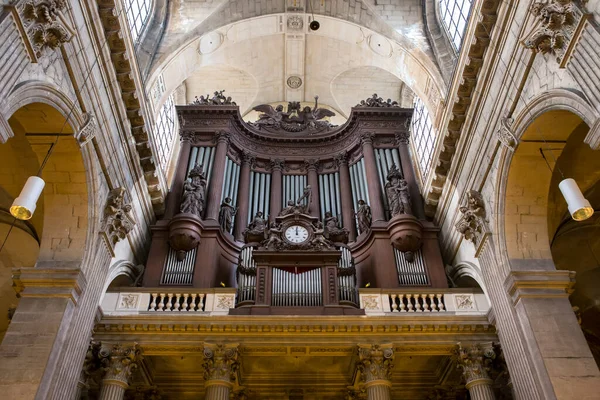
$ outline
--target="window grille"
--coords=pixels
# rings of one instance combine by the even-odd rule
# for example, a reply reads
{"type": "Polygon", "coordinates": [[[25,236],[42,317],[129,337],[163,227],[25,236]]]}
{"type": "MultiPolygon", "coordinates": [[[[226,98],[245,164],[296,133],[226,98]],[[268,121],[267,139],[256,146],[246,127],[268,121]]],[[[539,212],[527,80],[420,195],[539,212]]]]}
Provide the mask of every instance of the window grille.
{"type": "Polygon", "coordinates": [[[412,121],[412,129],[411,140],[414,152],[416,156],[420,174],[422,180],[424,182],[431,167],[432,159],[435,146],[435,134],[430,116],[426,107],[420,98],[415,97],[414,106],[414,111],[412,121]]]}
{"type": "Polygon", "coordinates": [[[440,14],[444,27],[449,38],[456,50],[459,51],[461,47],[469,16],[472,5],[472,0],[440,0],[440,14]]]}
{"type": "Polygon", "coordinates": [[[124,0],[127,19],[132,39],[135,44],[137,42],[148,20],[152,6],[152,0],[124,0]]]}
{"type": "Polygon", "coordinates": [[[160,165],[165,173],[169,162],[174,141],[175,135],[175,112],[173,96],[171,94],[163,105],[156,119],[156,128],[154,134],[154,139],[160,165]]]}

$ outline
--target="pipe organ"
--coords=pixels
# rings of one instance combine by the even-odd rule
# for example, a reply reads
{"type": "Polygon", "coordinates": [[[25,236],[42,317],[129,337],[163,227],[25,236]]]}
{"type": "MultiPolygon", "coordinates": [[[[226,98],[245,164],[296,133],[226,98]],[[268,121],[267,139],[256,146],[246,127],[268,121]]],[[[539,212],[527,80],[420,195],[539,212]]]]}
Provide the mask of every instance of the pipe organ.
{"type": "Polygon", "coordinates": [[[304,308],[310,313],[346,314],[363,312],[358,307],[358,291],[368,283],[371,288],[428,287],[447,287],[437,236],[438,228],[424,218],[422,202],[406,143],[410,135],[408,128],[412,110],[386,105],[373,107],[363,104],[354,108],[346,124],[336,127],[317,118],[321,114],[298,109],[291,102],[287,111],[260,106],[263,113],[255,123],[242,122],[236,105],[201,103],[176,107],[180,119],[181,151],[172,189],[167,200],[166,215],[155,224],[149,258],[143,284],[150,287],[169,286],[216,287],[222,283],[238,290],[234,314],[286,314],[304,308]]]}

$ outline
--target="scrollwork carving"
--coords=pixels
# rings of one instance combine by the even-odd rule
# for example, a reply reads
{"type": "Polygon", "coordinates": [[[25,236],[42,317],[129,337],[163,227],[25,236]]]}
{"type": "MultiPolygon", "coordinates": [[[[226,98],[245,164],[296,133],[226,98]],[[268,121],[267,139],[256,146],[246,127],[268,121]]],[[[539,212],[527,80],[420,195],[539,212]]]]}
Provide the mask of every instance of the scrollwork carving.
{"type": "Polygon", "coordinates": [[[465,206],[461,206],[459,209],[462,215],[458,222],[456,223],[455,228],[462,234],[464,238],[478,245],[482,235],[485,232],[486,216],[485,206],[482,195],[478,192],[474,190],[470,190],[467,194],[467,201],[465,206]]]}
{"type": "Polygon", "coordinates": [[[22,10],[22,15],[27,24],[27,28],[37,57],[41,56],[43,50],[47,48],[53,50],[58,48],[71,39],[73,34],[71,29],[66,22],[63,13],[67,5],[67,1],[63,0],[29,0],[24,3],[22,10]]]}
{"type": "Polygon", "coordinates": [[[130,214],[132,207],[124,202],[125,193],[125,189],[121,187],[110,191],[104,211],[102,226],[102,232],[111,247],[117,244],[120,240],[124,239],[133,228],[136,222],[130,214]]]}

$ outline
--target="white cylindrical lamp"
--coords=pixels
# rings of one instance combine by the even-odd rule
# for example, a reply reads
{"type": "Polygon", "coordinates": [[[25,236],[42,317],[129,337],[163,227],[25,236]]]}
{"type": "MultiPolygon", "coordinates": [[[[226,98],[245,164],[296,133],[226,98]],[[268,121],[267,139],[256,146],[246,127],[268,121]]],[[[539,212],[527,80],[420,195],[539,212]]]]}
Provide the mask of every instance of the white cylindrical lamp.
{"type": "Polygon", "coordinates": [[[10,213],[16,218],[20,220],[27,220],[31,218],[36,208],[36,204],[40,196],[45,185],[44,180],[37,176],[30,176],[26,182],[19,196],[14,200],[12,205],[10,208],[10,213]]]}
{"type": "Polygon", "coordinates": [[[594,214],[594,210],[591,206],[590,202],[584,197],[575,180],[571,178],[567,178],[559,183],[559,187],[567,203],[569,212],[574,220],[581,221],[588,219],[594,214]]]}

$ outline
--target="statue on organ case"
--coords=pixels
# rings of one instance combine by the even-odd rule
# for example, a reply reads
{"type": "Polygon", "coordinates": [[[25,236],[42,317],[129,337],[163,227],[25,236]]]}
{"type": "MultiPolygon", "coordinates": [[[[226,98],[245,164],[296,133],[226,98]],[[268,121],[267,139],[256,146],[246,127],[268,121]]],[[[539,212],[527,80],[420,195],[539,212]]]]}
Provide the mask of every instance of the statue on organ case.
{"type": "Polygon", "coordinates": [[[372,221],[372,215],[370,207],[364,200],[358,200],[358,206],[359,204],[358,210],[355,215],[357,216],[358,226],[360,233],[366,232],[370,229],[372,221]]]}
{"type": "Polygon", "coordinates": [[[244,234],[249,233],[255,235],[260,235],[264,233],[266,228],[266,222],[264,218],[263,217],[263,213],[259,211],[258,211],[255,215],[253,219],[248,226],[244,232],[244,234]]]}
{"type": "Polygon", "coordinates": [[[180,208],[180,213],[191,213],[201,218],[205,203],[205,194],[207,182],[205,176],[204,178],[203,165],[197,164],[189,173],[188,176],[191,180],[185,182],[183,196],[180,208]]]}
{"type": "Polygon", "coordinates": [[[408,190],[408,185],[401,173],[397,168],[395,164],[392,164],[388,173],[387,178],[388,181],[385,185],[385,191],[387,196],[390,214],[393,217],[400,214],[408,214],[412,215],[412,211],[410,203],[410,196],[408,190]]]}
{"type": "Polygon", "coordinates": [[[221,205],[219,216],[219,222],[221,227],[224,232],[230,232],[232,227],[233,218],[237,212],[237,208],[234,208],[231,204],[232,199],[230,197],[226,197],[224,201],[221,205]]]}

